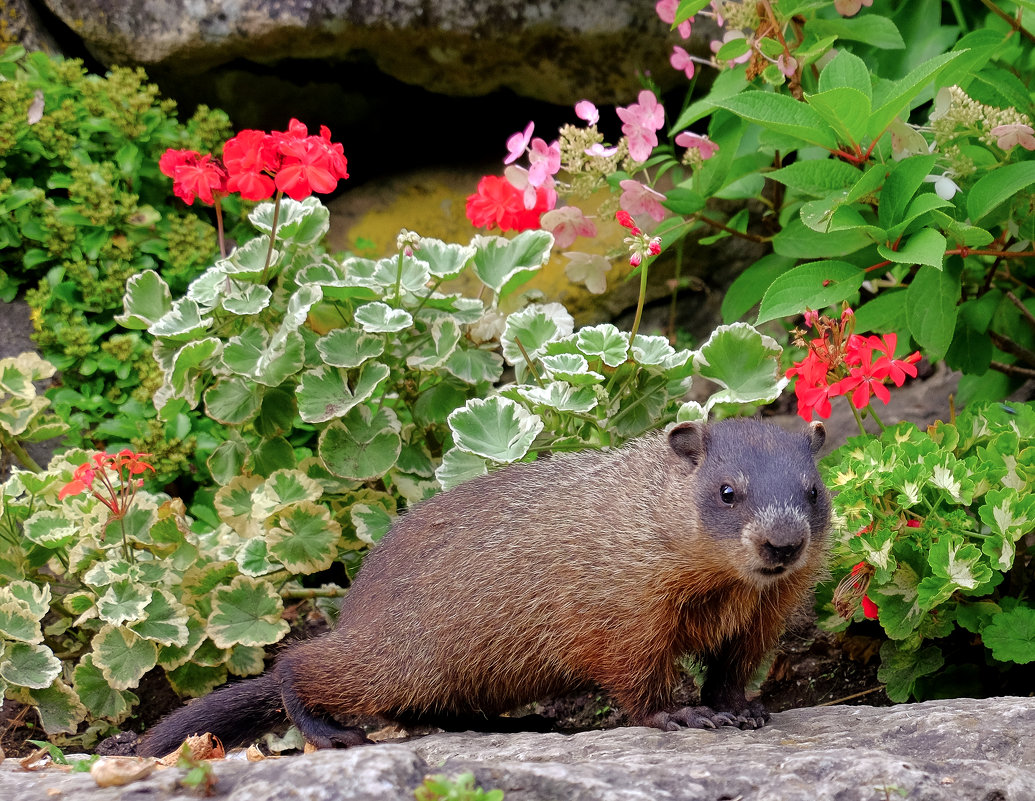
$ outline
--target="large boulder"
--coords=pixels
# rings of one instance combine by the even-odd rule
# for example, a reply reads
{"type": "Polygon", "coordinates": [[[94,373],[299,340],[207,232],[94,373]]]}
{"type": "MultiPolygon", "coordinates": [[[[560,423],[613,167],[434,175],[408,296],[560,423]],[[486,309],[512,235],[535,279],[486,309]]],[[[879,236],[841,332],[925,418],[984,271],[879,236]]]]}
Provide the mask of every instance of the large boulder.
{"type": "Polygon", "coordinates": [[[200,3],[177,0],[44,0],[46,6],[84,42],[90,53],[102,63],[142,65],[152,71],[197,75],[238,60],[268,65],[287,60],[375,63],[379,70],[403,82],[446,95],[479,96],[507,87],[519,95],[567,105],[587,96],[602,103],[627,101],[639,89],[638,74],[647,70],[671,84],[676,76],[667,63],[666,27],[655,14],[654,4],[637,0],[553,0],[531,3],[520,0],[327,0],[318,4],[302,0],[216,0],[200,3]]]}
{"type": "MultiPolygon", "coordinates": [[[[505,801],[657,799],[772,801],[870,801],[905,798],[927,801],[1030,801],[1035,798],[1035,698],[1001,698],[982,700],[960,699],[886,708],[838,707],[800,709],[774,714],[771,724],[757,731],[734,730],[664,732],[640,727],[573,734],[436,734],[401,744],[387,744],[252,763],[242,761],[213,763],[216,796],[227,801],[273,801],[277,799],[412,801],[415,789],[427,775],[473,772],[480,787],[503,789],[505,801]]],[[[0,798],[37,801],[58,797],[81,801],[178,800],[198,797],[179,783],[185,771],[170,768],[123,788],[98,789],[89,775],[43,771],[27,774],[9,760],[0,767],[0,798]]]]}

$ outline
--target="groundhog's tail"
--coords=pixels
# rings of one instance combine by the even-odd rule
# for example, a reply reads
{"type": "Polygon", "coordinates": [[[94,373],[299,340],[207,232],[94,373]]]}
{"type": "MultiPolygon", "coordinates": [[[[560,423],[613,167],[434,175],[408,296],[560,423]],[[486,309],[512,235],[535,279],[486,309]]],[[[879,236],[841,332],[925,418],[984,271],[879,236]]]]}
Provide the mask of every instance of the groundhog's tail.
{"type": "Polygon", "coordinates": [[[227,749],[249,743],[263,734],[285,719],[281,698],[279,682],[273,670],[256,678],[232,684],[191,702],[167,716],[146,732],[137,749],[137,755],[161,757],[177,749],[188,736],[210,732],[217,736],[227,749]]]}

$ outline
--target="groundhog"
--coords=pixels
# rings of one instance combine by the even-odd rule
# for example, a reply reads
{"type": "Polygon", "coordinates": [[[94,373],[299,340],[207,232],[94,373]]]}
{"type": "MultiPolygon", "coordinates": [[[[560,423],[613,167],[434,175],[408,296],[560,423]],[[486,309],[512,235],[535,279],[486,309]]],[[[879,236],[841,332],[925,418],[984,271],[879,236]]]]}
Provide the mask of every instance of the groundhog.
{"type": "Polygon", "coordinates": [[[745,686],[777,641],[789,615],[806,600],[824,566],[831,502],[813,461],[826,436],[818,422],[795,435],[757,420],[684,423],[611,451],[589,451],[509,466],[435,496],[402,515],[367,559],[344,599],[335,630],[286,649],[264,675],[227,686],[172,713],[146,734],[137,752],[155,756],[173,751],[189,734],[213,732],[229,747],[252,741],[288,716],[315,747],[345,747],[367,742],[362,730],[339,722],[354,716],[464,728],[525,704],[596,683],[616,700],[631,724],[674,730],[681,727],[762,726],[769,716],[760,702],[746,700],[745,686]],[[676,708],[671,699],[683,655],[696,655],[707,669],[699,706],[676,708]]]}

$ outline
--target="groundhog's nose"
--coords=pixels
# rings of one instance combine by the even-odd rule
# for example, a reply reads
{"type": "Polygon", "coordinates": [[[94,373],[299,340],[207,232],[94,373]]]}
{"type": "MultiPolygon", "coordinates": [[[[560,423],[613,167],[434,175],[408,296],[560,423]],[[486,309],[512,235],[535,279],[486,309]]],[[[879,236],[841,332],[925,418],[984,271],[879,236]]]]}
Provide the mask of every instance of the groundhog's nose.
{"type": "Polygon", "coordinates": [[[761,555],[766,563],[775,568],[788,566],[795,563],[804,549],[805,543],[804,538],[798,538],[794,541],[786,541],[774,542],[768,539],[761,544],[760,549],[761,555]]]}

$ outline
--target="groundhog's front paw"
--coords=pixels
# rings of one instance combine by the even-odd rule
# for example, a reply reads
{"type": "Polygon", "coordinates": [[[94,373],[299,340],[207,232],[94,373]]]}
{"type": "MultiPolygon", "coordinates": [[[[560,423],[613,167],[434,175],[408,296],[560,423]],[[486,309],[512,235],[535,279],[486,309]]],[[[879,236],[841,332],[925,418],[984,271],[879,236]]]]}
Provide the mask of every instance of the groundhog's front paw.
{"type": "Polygon", "coordinates": [[[685,707],[672,711],[657,712],[647,716],[641,721],[642,725],[651,726],[666,731],[674,731],[684,728],[696,728],[713,729],[722,726],[738,726],[740,721],[734,716],[725,712],[719,712],[707,706],[698,706],[694,707],[685,707]]]}
{"type": "Polygon", "coordinates": [[[359,727],[343,727],[336,730],[306,735],[306,740],[318,749],[350,748],[362,745],[372,744],[371,740],[367,738],[365,732],[359,727]]]}
{"type": "Polygon", "coordinates": [[[771,719],[770,713],[765,708],[761,702],[756,700],[748,702],[746,707],[735,714],[733,724],[742,729],[759,729],[771,719]]]}

